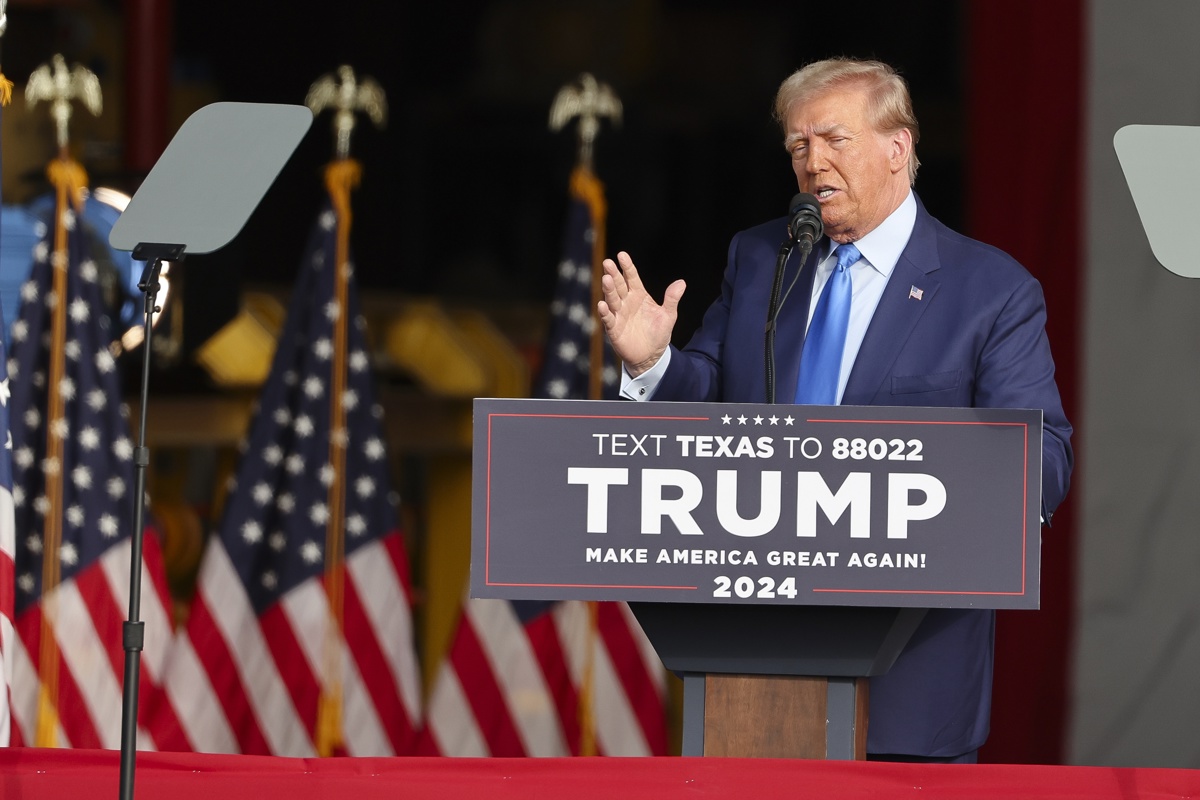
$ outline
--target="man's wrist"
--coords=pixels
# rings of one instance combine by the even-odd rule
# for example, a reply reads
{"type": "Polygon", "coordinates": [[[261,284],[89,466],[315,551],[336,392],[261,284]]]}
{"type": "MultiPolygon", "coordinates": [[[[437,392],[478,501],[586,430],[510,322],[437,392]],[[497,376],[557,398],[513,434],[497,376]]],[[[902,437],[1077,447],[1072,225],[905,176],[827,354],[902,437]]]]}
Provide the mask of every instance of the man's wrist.
{"type": "Polygon", "coordinates": [[[636,363],[632,363],[626,362],[625,367],[631,378],[635,378],[652,369],[662,359],[665,350],[656,353],[644,360],[636,363]]]}
{"type": "Polygon", "coordinates": [[[635,376],[631,372],[627,365],[622,365],[622,380],[620,393],[623,398],[634,400],[647,400],[651,399],[670,362],[670,350],[668,349],[655,362],[650,368],[635,376]]]}

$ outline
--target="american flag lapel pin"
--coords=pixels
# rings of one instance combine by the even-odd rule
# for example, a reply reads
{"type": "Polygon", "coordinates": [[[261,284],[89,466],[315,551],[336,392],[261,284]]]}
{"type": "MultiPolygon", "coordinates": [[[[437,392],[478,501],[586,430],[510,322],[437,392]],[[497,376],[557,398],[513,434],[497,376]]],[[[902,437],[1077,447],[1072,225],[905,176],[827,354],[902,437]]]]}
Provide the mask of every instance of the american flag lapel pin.
{"type": "Polygon", "coordinates": [[[915,285],[910,287],[910,291],[908,295],[909,299],[921,300],[923,297],[923,289],[918,288],[915,285]]]}

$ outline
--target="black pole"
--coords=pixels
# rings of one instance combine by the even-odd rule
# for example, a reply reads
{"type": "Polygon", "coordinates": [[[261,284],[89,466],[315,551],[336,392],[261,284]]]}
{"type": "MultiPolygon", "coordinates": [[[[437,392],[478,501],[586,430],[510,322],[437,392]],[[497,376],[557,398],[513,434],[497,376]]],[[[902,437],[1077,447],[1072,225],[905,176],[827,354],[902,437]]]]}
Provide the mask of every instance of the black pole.
{"type": "Polygon", "coordinates": [[[807,236],[796,238],[790,237],[782,243],[777,258],[775,273],[769,300],[765,330],[765,388],[766,404],[776,404],[775,372],[775,339],[778,316],[784,301],[796,282],[813,247],[812,239],[807,236]],[[800,255],[797,270],[786,293],[780,296],[787,261],[793,250],[799,248],[800,255]]]}
{"type": "Polygon", "coordinates": [[[795,244],[795,240],[789,237],[781,246],[777,259],[775,272],[768,305],[765,333],[765,397],[768,404],[775,404],[775,343],[776,325],[780,301],[780,294],[787,260],[795,244]]]}
{"type": "Polygon", "coordinates": [[[140,671],[140,656],[144,641],[144,625],[140,619],[141,566],[142,562],[146,472],[149,461],[149,451],[146,445],[146,428],[153,321],[153,314],[159,311],[156,302],[163,259],[177,260],[183,252],[183,245],[138,245],[131,254],[134,259],[148,261],[138,286],[145,296],[144,313],[143,363],[140,396],[138,443],[134,451],[135,481],[133,530],[131,534],[130,583],[128,618],[123,627],[123,643],[125,655],[123,684],[119,800],[129,800],[133,798],[140,671]]]}

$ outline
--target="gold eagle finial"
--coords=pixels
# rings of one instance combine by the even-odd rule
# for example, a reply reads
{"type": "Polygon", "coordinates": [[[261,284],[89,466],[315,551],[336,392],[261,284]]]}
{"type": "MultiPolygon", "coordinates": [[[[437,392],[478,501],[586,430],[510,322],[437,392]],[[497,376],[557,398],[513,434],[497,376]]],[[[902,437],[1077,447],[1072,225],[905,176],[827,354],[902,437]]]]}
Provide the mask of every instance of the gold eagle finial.
{"type": "Polygon", "coordinates": [[[336,110],[333,122],[336,138],[336,154],[338,158],[348,158],[351,133],[356,123],[355,111],[365,112],[380,129],[386,125],[387,110],[386,95],[381,86],[369,77],[356,78],[354,71],[349,65],[341,65],[337,70],[337,74],[326,74],[312,84],[306,96],[305,103],[315,115],[326,108],[332,108],[336,110]]]}
{"type": "Polygon", "coordinates": [[[590,168],[592,164],[593,144],[599,130],[600,118],[607,117],[617,126],[621,123],[622,105],[616,93],[606,84],[598,82],[590,73],[582,73],[578,83],[565,85],[557,93],[551,107],[549,121],[550,130],[557,133],[573,118],[578,117],[579,162],[590,168]]]}
{"type": "Polygon", "coordinates": [[[55,54],[49,64],[44,64],[35,69],[26,84],[25,95],[26,102],[30,107],[43,100],[51,102],[51,115],[56,125],[56,140],[60,150],[65,150],[69,140],[69,121],[72,113],[71,100],[79,100],[95,117],[102,113],[102,94],[99,80],[93,72],[78,64],[69,69],[62,54],[55,54]]]}

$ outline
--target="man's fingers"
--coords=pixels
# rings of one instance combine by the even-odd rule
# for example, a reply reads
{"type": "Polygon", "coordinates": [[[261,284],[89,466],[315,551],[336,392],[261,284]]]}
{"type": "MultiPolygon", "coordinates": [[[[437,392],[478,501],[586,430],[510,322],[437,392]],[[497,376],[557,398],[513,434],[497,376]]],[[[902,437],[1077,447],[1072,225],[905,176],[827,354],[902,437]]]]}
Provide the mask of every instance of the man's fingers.
{"type": "Polygon", "coordinates": [[[622,251],[618,253],[617,260],[620,266],[620,271],[624,282],[629,290],[642,290],[643,286],[636,267],[632,259],[627,252],[622,251]]]}
{"type": "Polygon", "coordinates": [[[613,263],[610,261],[606,261],[606,271],[601,278],[601,291],[602,297],[601,304],[612,314],[618,313],[621,306],[621,298],[616,288],[614,277],[607,272],[607,265],[613,263]]]}
{"type": "Polygon", "coordinates": [[[604,277],[609,278],[611,282],[614,292],[619,296],[624,296],[629,290],[621,269],[613,259],[604,259],[602,266],[604,274],[602,278],[602,286],[604,277]]]}

